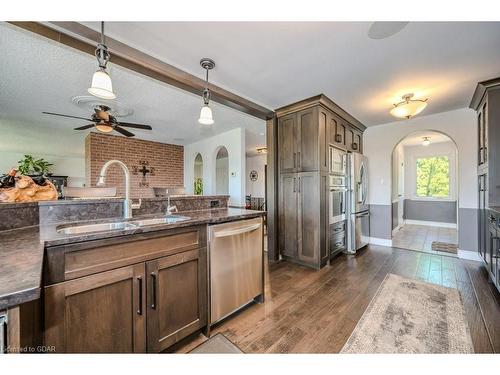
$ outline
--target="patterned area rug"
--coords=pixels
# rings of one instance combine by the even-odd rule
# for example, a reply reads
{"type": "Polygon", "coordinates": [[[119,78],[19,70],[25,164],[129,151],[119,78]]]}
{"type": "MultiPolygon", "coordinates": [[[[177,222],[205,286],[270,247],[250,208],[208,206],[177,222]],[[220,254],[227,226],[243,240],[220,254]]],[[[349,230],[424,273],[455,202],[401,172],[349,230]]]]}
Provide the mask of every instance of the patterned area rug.
{"type": "Polygon", "coordinates": [[[222,334],[218,333],[192,350],[190,353],[197,354],[243,354],[244,352],[242,351],[222,334]]]}
{"type": "Polygon", "coordinates": [[[473,347],[460,295],[457,290],[406,278],[393,274],[389,274],[381,285],[353,332],[340,353],[473,353],[473,347]]]}
{"type": "Polygon", "coordinates": [[[457,254],[457,244],[441,242],[437,241],[433,241],[432,244],[432,250],[437,251],[446,252],[450,253],[457,254]]]}

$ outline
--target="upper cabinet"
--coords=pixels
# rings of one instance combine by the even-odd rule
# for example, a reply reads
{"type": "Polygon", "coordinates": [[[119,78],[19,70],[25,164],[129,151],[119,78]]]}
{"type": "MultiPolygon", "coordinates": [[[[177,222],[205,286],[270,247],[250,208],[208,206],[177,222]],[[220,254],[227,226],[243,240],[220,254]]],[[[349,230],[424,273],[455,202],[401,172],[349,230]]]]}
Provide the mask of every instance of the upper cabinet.
{"type": "Polygon", "coordinates": [[[362,152],[363,132],[365,128],[362,124],[322,94],[277,110],[278,122],[278,141],[279,169],[280,173],[328,171],[328,150],[330,144],[339,148],[354,152],[362,152]]]}

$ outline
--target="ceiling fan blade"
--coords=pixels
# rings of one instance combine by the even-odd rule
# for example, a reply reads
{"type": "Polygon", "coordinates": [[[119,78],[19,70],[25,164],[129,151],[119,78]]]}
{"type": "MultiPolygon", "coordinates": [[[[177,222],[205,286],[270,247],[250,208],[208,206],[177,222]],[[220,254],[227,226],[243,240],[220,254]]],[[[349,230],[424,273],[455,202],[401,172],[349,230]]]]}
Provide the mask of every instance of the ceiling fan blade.
{"type": "Polygon", "coordinates": [[[90,124],[88,125],[83,126],[75,128],[73,129],[75,130],[83,130],[88,129],[95,126],[95,124],[90,124]]]}
{"type": "Polygon", "coordinates": [[[121,122],[117,123],[121,126],[126,127],[135,128],[139,129],[152,130],[152,127],[148,125],[136,124],[132,123],[121,122]]]}
{"type": "Polygon", "coordinates": [[[41,113],[52,115],[64,117],[71,118],[80,119],[88,121],[94,121],[91,119],[75,116],[62,114],[61,114],[49,112],[43,112],[41,113]]]}
{"type": "Polygon", "coordinates": [[[114,129],[116,131],[128,137],[133,137],[134,135],[134,134],[124,129],[119,126],[115,126],[114,129]]]}

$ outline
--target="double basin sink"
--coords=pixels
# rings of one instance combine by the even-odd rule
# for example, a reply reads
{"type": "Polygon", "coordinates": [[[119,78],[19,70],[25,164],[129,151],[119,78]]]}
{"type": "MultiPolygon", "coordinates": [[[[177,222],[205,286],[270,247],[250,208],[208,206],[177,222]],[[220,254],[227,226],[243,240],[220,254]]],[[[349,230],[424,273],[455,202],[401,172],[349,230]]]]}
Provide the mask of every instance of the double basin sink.
{"type": "Polygon", "coordinates": [[[83,234],[97,232],[119,230],[127,230],[136,229],[142,227],[163,224],[170,224],[182,221],[185,221],[191,219],[189,217],[177,215],[168,215],[163,217],[128,221],[123,221],[103,223],[69,226],[57,228],[57,232],[61,234],[71,235],[72,234],[83,234]]]}

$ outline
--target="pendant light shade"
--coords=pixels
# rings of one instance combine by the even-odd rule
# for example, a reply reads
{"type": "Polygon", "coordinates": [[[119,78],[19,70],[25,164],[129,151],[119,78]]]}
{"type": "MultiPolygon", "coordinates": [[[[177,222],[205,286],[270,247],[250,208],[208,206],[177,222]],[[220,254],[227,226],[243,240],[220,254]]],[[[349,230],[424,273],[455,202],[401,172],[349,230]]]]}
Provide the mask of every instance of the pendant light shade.
{"type": "Polygon", "coordinates": [[[89,93],[94,96],[103,99],[115,99],[116,95],[113,91],[111,79],[109,75],[106,70],[106,67],[109,60],[109,53],[105,44],[104,31],[104,22],[101,22],[101,43],[98,44],[95,53],[98,62],[99,68],[93,75],[92,80],[91,87],[87,89],[89,93]]]}
{"type": "Polygon", "coordinates": [[[208,58],[202,58],[200,62],[201,67],[206,70],[206,84],[205,88],[203,92],[203,105],[200,112],[200,116],[198,122],[203,125],[210,125],[214,124],[213,116],[212,114],[212,110],[209,106],[210,100],[210,91],[208,87],[209,86],[208,79],[209,70],[213,69],[215,66],[215,62],[208,58]]]}
{"type": "Polygon", "coordinates": [[[99,69],[93,74],[91,87],[88,90],[89,93],[99,98],[106,99],[115,99],[116,95],[113,91],[112,86],[112,82],[110,77],[104,69],[99,69]]]}
{"type": "Polygon", "coordinates": [[[212,111],[208,104],[205,104],[201,109],[200,114],[200,118],[199,116],[198,122],[203,125],[210,125],[214,124],[213,116],[212,115],[212,111]]]}
{"type": "Polygon", "coordinates": [[[402,97],[403,101],[393,105],[395,106],[390,110],[390,114],[395,117],[402,118],[406,118],[408,119],[418,114],[424,110],[427,105],[427,99],[423,100],[417,100],[411,99],[413,96],[413,94],[407,94],[402,97]]]}

